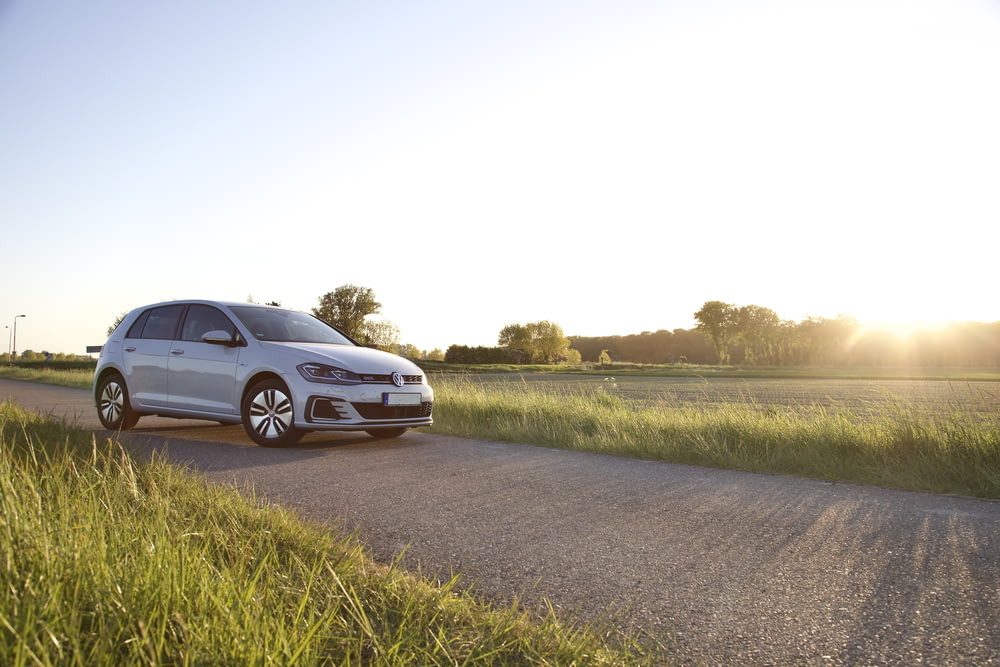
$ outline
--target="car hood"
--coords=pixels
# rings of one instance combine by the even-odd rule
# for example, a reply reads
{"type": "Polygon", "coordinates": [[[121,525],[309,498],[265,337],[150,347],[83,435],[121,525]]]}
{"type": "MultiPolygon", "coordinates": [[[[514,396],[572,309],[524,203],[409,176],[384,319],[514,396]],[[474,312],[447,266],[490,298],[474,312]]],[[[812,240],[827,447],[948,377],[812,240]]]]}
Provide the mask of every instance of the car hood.
{"type": "Polygon", "coordinates": [[[297,357],[296,364],[308,362],[324,363],[360,374],[389,374],[396,371],[405,374],[423,374],[422,370],[414,363],[402,357],[379,350],[365,347],[317,343],[261,342],[263,348],[280,348],[297,357]]]}

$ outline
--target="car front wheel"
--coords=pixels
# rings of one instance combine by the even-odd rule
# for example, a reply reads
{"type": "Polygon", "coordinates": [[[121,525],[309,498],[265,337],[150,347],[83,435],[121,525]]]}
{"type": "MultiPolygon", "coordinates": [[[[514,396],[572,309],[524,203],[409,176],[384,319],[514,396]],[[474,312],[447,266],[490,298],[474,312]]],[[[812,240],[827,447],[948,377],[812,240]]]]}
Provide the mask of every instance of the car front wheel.
{"type": "Polygon", "coordinates": [[[303,433],[293,425],[293,405],[290,393],[281,381],[270,379],[256,383],[244,397],[241,408],[242,423],[247,434],[258,445],[269,447],[283,447],[296,443],[303,433]]]}
{"type": "Polygon", "coordinates": [[[97,392],[98,412],[100,421],[105,428],[116,431],[121,430],[128,430],[134,427],[138,421],[139,417],[132,409],[129,402],[127,390],[124,380],[119,373],[111,373],[100,382],[97,392]]]}

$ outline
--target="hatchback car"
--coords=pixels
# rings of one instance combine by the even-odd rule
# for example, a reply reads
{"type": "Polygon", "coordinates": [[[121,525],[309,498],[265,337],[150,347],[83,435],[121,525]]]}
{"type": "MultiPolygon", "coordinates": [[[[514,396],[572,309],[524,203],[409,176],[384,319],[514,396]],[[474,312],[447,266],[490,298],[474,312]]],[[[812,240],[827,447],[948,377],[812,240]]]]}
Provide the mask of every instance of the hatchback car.
{"type": "Polygon", "coordinates": [[[259,445],[277,447],[292,444],[309,431],[364,431],[379,439],[399,436],[409,428],[432,425],[433,392],[420,368],[400,356],[362,346],[334,327],[309,314],[270,306],[198,300],[159,303],[138,308],[125,315],[101,350],[94,379],[94,395],[101,424],[112,430],[130,430],[143,415],[213,420],[224,424],[241,423],[251,439],[259,445]]]}

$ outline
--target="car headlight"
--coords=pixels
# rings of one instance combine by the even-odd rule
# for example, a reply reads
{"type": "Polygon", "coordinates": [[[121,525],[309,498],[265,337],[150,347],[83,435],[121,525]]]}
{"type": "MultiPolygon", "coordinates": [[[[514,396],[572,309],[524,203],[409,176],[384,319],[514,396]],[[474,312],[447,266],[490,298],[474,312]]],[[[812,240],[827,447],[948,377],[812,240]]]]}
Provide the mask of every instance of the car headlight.
{"type": "Polygon", "coordinates": [[[306,363],[298,366],[297,369],[307,381],[343,385],[351,385],[360,384],[364,381],[358,375],[350,371],[336,367],[317,363],[306,363]]]}

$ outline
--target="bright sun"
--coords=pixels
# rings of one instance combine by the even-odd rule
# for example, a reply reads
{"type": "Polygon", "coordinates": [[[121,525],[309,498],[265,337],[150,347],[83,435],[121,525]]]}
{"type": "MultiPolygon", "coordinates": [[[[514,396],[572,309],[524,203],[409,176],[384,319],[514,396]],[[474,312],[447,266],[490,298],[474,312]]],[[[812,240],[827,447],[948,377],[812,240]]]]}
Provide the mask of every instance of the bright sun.
{"type": "Polygon", "coordinates": [[[862,329],[866,331],[881,331],[889,333],[900,339],[907,339],[921,332],[940,331],[948,326],[948,322],[944,321],[934,321],[932,322],[862,322],[862,329]]]}

